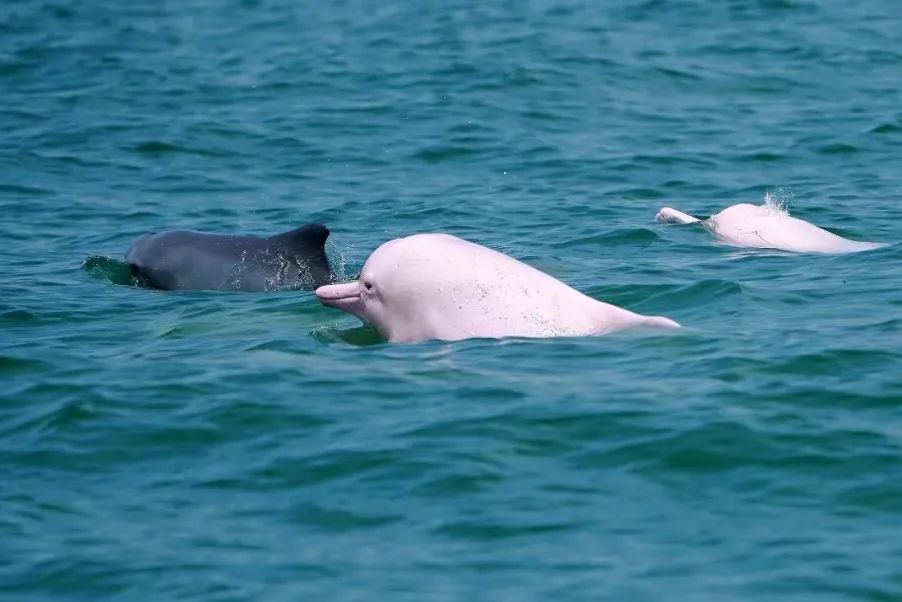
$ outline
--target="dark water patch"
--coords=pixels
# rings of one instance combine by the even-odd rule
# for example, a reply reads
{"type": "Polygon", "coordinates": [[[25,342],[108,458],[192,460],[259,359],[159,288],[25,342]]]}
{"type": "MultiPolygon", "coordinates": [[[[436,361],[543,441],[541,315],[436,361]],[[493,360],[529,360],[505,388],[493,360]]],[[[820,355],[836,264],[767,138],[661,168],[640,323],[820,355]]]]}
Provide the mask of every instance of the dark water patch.
{"type": "MultiPolygon", "coordinates": [[[[874,394],[847,388],[832,391],[821,387],[811,386],[795,388],[792,392],[792,404],[804,407],[864,410],[873,409],[877,410],[902,408],[902,377],[896,382],[874,394]]],[[[784,395],[777,393],[770,396],[770,401],[780,404],[785,402],[784,395]]]]}
{"type": "Polygon", "coordinates": [[[902,123],[898,122],[888,122],[875,126],[868,132],[879,134],[893,134],[902,132],[902,123]]]}
{"type": "Polygon", "coordinates": [[[490,440],[506,431],[505,423],[494,416],[489,417],[463,418],[444,421],[436,421],[430,424],[413,428],[404,433],[404,438],[417,440],[448,437],[474,439],[484,438],[490,440]]]}
{"type": "Polygon", "coordinates": [[[761,151],[742,155],[739,160],[752,162],[767,163],[773,163],[785,161],[789,158],[784,154],[767,151],[761,151]]]}
{"type": "Polygon", "coordinates": [[[309,456],[279,459],[253,471],[249,476],[262,488],[269,490],[274,489],[292,489],[339,481],[351,480],[356,481],[363,478],[374,478],[379,475],[395,469],[398,462],[403,462],[404,454],[399,451],[383,450],[348,450],[334,449],[309,456]]]}
{"type": "Polygon", "coordinates": [[[171,143],[159,141],[145,141],[129,147],[128,150],[140,155],[148,157],[158,157],[175,154],[186,154],[217,158],[240,156],[231,148],[227,150],[223,149],[200,148],[187,146],[182,144],[171,143]]]}
{"type": "Polygon", "coordinates": [[[293,409],[259,402],[246,401],[234,403],[204,411],[202,418],[223,432],[265,435],[273,430],[298,432],[313,431],[334,422],[331,418],[304,413],[301,408],[293,409]]]}
{"type": "Polygon", "coordinates": [[[2,588],[11,595],[48,596],[52,598],[60,595],[64,596],[75,589],[92,597],[101,597],[123,595],[134,587],[133,583],[134,575],[129,573],[123,573],[117,565],[79,557],[66,556],[57,558],[46,559],[29,567],[26,575],[15,575],[2,588]]]}
{"type": "Polygon", "coordinates": [[[310,333],[317,340],[328,343],[331,342],[340,342],[349,344],[358,347],[366,347],[385,343],[385,341],[373,327],[368,325],[363,325],[354,327],[341,329],[333,327],[318,328],[310,333]]]}
{"type": "Polygon", "coordinates": [[[670,67],[656,67],[654,71],[674,81],[692,83],[694,84],[704,80],[704,78],[696,73],[670,67]]]}
{"type": "Polygon", "coordinates": [[[221,323],[217,320],[199,321],[196,318],[186,317],[184,319],[192,321],[173,325],[161,330],[157,335],[158,339],[163,340],[199,340],[205,335],[220,331],[222,327],[221,323]]]}
{"type": "MultiPolygon", "coordinates": [[[[94,396],[101,398],[93,387],[69,382],[55,382],[48,379],[38,382],[29,382],[23,390],[18,393],[26,398],[33,398],[43,402],[53,404],[70,402],[77,403],[88,403],[94,396]]],[[[54,405],[45,409],[51,414],[60,408],[54,405]]]]}
{"type": "Polygon", "coordinates": [[[748,469],[785,472],[789,474],[824,475],[848,472],[853,475],[864,466],[875,472],[900,466],[889,452],[877,454],[859,451],[847,453],[828,438],[798,435],[779,435],[733,422],[713,421],[680,432],[579,455],[574,458],[575,465],[583,469],[624,466],[649,476],[656,475],[673,482],[682,474],[704,476],[723,475],[743,476],[748,469]]]}
{"type": "Polygon", "coordinates": [[[886,351],[868,351],[857,349],[839,349],[817,353],[797,355],[785,362],[771,366],[771,371],[775,373],[809,375],[819,375],[839,377],[852,373],[862,376],[866,375],[869,371],[879,372],[898,364],[902,358],[902,354],[886,351]]]}
{"type": "MultiPolygon", "coordinates": [[[[50,414],[44,417],[39,425],[35,425],[39,430],[55,432],[79,428],[91,421],[96,420],[102,416],[102,412],[97,411],[96,399],[90,402],[82,401],[72,401],[61,404],[50,414]]],[[[64,393],[68,393],[62,386],[56,389],[64,393]]]]}
{"type": "Polygon", "coordinates": [[[157,180],[144,191],[161,195],[165,195],[184,200],[186,195],[189,201],[203,195],[209,195],[218,193],[225,194],[250,194],[259,193],[259,188],[251,185],[240,185],[227,178],[209,178],[199,173],[198,178],[188,180],[178,177],[157,180]]]}
{"type": "Polygon", "coordinates": [[[648,416],[640,410],[608,409],[600,408],[594,412],[548,414],[543,416],[523,417],[513,416],[509,419],[519,427],[512,429],[513,439],[517,453],[527,457],[550,457],[557,456],[569,458],[578,453],[585,444],[593,445],[602,441],[606,445],[614,445],[616,441],[625,441],[637,436],[649,436],[654,429],[648,422],[648,416]]]}
{"type": "Polygon", "coordinates": [[[5,471],[51,471],[55,474],[61,473],[93,473],[106,467],[110,458],[94,452],[78,450],[75,446],[53,442],[44,443],[38,450],[21,446],[17,449],[6,451],[2,460],[5,464],[5,471]]]}
{"type": "Polygon", "coordinates": [[[304,503],[293,506],[287,513],[287,520],[292,523],[304,526],[319,531],[330,532],[337,532],[386,526],[402,520],[404,516],[397,514],[378,514],[354,512],[346,509],[325,507],[315,503],[304,503]]]}
{"type": "Polygon", "coordinates": [[[525,396],[523,392],[517,389],[494,386],[475,387],[473,386],[461,386],[456,389],[456,396],[462,400],[473,399],[475,400],[489,398],[495,399],[499,401],[520,399],[525,396]]]}
{"type": "Polygon", "coordinates": [[[247,491],[249,481],[242,476],[229,477],[227,476],[215,476],[217,477],[196,479],[192,486],[199,489],[203,489],[227,491],[233,491],[242,492],[247,491]]]}
{"type": "Polygon", "coordinates": [[[896,466],[894,471],[887,471],[896,476],[888,479],[883,475],[879,476],[870,483],[851,486],[836,496],[836,503],[845,513],[850,511],[863,518],[878,514],[898,517],[902,513],[898,501],[902,495],[902,486],[899,478],[902,473],[902,466],[896,466]]]}
{"type": "Polygon", "coordinates": [[[820,10],[816,3],[797,0],[759,0],[752,5],[764,11],[797,11],[807,13],[816,13],[820,10]]]}
{"type": "Polygon", "coordinates": [[[492,488],[504,484],[504,478],[499,474],[482,470],[473,469],[466,471],[462,469],[457,469],[450,474],[444,473],[433,475],[415,489],[413,493],[423,496],[441,498],[462,495],[470,495],[488,491],[492,488]]]}
{"type": "Polygon", "coordinates": [[[4,309],[0,315],[0,324],[5,324],[9,326],[19,326],[36,324],[41,322],[40,317],[34,312],[21,308],[4,309]]]}
{"type": "MultiPolygon", "coordinates": [[[[62,323],[70,323],[78,314],[70,309],[49,309],[45,306],[41,306],[41,310],[13,309],[0,314],[0,319],[9,317],[8,328],[15,328],[21,326],[29,328],[50,325],[58,325],[62,323]]],[[[44,291],[57,287],[64,290],[68,287],[69,283],[53,280],[46,282],[41,282],[39,288],[44,291]]],[[[63,336],[63,332],[59,330],[57,336],[63,336]]]]}
{"type": "MultiPolygon", "coordinates": [[[[779,453],[774,441],[767,435],[744,426],[733,423],[712,423],[659,441],[641,444],[635,449],[640,457],[646,457],[648,465],[641,470],[669,474],[682,472],[704,474],[731,473],[740,470],[745,465],[763,462],[779,453]]],[[[620,457],[627,450],[619,449],[614,457],[620,457]]]]}
{"type": "Polygon", "coordinates": [[[549,523],[519,524],[504,524],[487,520],[482,522],[470,521],[458,521],[444,525],[436,529],[436,533],[450,538],[484,542],[521,538],[525,538],[570,530],[575,528],[578,524],[565,522],[549,523]]]}
{"type": "MultiPolygon", "coordinates": [[[[2,501],[9,504],[11,508],[16,508],[15,513],[31,522],[39,523],[46,521],[47,517],[59,518],[64,520],[68,520],[85,517],[89,514],[75,504],[58,500],[39,499],[29,495],[14,494],[1,497],[2,501]]],[[[21,534],[25,535],[29,529],[21,523],[13,524],[11,520],[6,526],[13,528],[19,528],[24,527],[21,534]]]]}
{"type": "Polygon", "coordinates": [[[8,194],[12,196],[17,196],[21,195],[30,196],[46,196],[54,194],[55,191],[45,188],[23,185],[0,183],[0,195],[8,194]]]}
{"type": "Polygon", "coordinates": [[[292,340],[279,339],[277,340],[270,340],[259,342],[254,342],[243,350],[250,352],[259,351],[264,352],[268,351],[290,353],[297,353],[297,347],[296,342],[292,340]]]}
{"type": "Polygon", "coordinates": [[[445,145],[443,146],[435,146],[419,150],[414,155],[414,157],[426,163],[432,164],[459,159],[471,156],[479,153],[479,150],[466,146],[457,146],[445,145]]]}
{"type": "Polygon", "coordinates": [[[448,128],[448,132],[452,134],[469,135],[473,135],[478,134],[487,135],[496,131],[495,128],[489,126],[483,123],[471,121],[467,121],[463,123],[456,123],[448,128]]]}
{"type": "Polygon", "coordinates": [[[535,108],[531,108],[522,112],[521,115],[524,119],[532,121],[552,123],[567,119],[567,117],[561,114],[535,108]]]}
{"type": "MultiPolygon", "coordinates": [[[[139,457],[141,448],[148,451],[154,450],[163,451],[172,458],[180,456],[189,457],[193,454],[204,452],[215,446],[229,442],[229,438],[227,434],[211,425],[199,422],[192,424],[181,421],[174,421],[167,425],[136,424],[132,425],[128,432],[120,434],[119,439],[124,442],[128,441],[127,445],[131,450],[118,449],[118,453],[122,454],[123,460],[139,457]],[[183,422],[177,426],[175,422],[183,422]]],[[[118,447],[114,439],[108,442],[112,449],[118,447]]]]}
{"type": "Polygon", "coordinates": [[[622,161],[619,163],[630,167],[630,169],[640,169],[644,167],[667,166],[705,167],[712,168],[716,166],[716,162],[697,155],[693,156],[685,156],[661,154],[659,155],[645,155],[637,154],[629,157],[627,161],[622,161]]]}
{"type": "Polygon", "coordinates": [[[646,200],[651,200],[669,197],[669,194],[657,188],[629,188],[617,189],[611,192],[629,199],[646,200]]]}
{"type": "Polygon", "coordinates": [[[743,288],[739,283],[728,280],[716,279],[706,279],[690,284],[653,284],[597,287],[589,290],[591,296],[607,300],[618,305],[639,307],[648,304],[676,309],[681,308],[692,308],[703,305],[722,304],[728,299],[732,299],[731,303],[736,303],[738,297],[743,296],[743,288]]]}
{"type": "Polygon", "coordinates": [[[817,153],[825,155],[851,155],[860,152],[859,147],[850,144],[842,143],[834,143],[817,148],[817,153]]]}
{"type": "Polygon", "coordinates": [[[41,371],[50,369],[51,365],[47,362],[36,359],[19,357],[4,355],[0,355],[0,375],[12,375],[36,371],[41,371]]]}
{"type": "Polygon", "coordinates": [[[764,359],[749,358],[748,357],[724,357],[713,360],[710,364],[710,377],[730,383],[742,383],[747,379],[759,374],[767,372],[770,362],[764,359]]]}

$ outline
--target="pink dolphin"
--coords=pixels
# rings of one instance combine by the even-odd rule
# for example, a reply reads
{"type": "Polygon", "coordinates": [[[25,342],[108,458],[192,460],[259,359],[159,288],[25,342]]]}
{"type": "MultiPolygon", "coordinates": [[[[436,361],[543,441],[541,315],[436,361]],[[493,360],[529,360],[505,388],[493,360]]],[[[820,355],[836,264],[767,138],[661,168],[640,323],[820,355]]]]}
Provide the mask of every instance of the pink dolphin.
{"type": "Polygon", "coordinates": [[[447,234],[429,233],[389,241],[375,250],[364,265],[359,281],[322,286],[315,291],[322,304],[346,311],[371,324],[390,342],[418,342],[428,340],[457,340],[469,338],[532,337],[599,335],[634,326],[676,328],[680,325],[668,318],[645,316],[590,298],[551,276],[499,252],[447,234]]]}
{"type": "Polygon", "coordinates": [[[662,208],[655,217],[659,221],[687,224],[700,223],[715,234],[719,239],[734,246],[776,249],[799,252],[822,253],[848,253],[873,249],[885,246],[881,243],[865,242],[846,239],[798,218],[791,217],[784,209],[767,202],[760,206],[744,203],[731,206],[706,220],[701,220],[669,207],[662,208]]]}

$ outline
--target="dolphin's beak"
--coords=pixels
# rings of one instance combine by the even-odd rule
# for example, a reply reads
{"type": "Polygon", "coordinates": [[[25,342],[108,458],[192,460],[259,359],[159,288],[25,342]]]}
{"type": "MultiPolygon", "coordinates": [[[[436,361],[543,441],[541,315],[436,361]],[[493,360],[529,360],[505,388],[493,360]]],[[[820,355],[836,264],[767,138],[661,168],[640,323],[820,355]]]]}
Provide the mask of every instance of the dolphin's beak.
{"type": "Polygon", "coordinates": [[[349,312],[359,317],[363,307],[361,302],[359,281],[353,282],[321,286],[314,292],[322,304],[349,312]]]}

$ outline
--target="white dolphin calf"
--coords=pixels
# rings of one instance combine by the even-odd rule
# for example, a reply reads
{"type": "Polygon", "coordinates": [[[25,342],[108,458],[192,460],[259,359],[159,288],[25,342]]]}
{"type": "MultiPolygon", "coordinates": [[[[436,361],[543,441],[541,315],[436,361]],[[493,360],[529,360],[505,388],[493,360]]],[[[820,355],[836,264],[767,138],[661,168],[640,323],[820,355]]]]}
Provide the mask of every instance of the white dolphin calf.
{"type": "Polygon", "coordinates": [[[324,286],[317,289],[315,293],[323,304],[346,311],[371,324],[390,342],[418,342],[428,340],[458,340],[474,337],[495,338],[512,336],[538,337],[599,335],[634,326],[644,325],[677,329],[680,325],[668,318],[645,316],[590,298],[551,276],[504,254],[450,235],[432,233],[416,235],[387,242],[374,251],[365,264],[358,281],[324,286]]]}
{"type": "Polygon", "coordinates": [[[700,223],[723,241],[736,246],[764,248],[800,252],[823,253],[848,253],[873,249],[886,246],[882,243],[865,242],[846,239],[798,218],[791,217],[787,211],[770,203],[759,206],[744,203],[731,206],[704,221],[669,207],[660,208],[656,216],[656,220],[683,224],[700,223]]]}

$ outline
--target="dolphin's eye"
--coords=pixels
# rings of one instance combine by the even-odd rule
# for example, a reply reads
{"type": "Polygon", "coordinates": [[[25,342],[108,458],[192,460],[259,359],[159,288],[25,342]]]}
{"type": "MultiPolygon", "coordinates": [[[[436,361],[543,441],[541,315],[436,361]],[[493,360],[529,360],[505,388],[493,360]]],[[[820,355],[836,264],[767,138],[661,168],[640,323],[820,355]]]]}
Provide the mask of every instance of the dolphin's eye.
{"type": "Polygon", "coordinates": [[[365,280],[363,284],[364,284],[364,286],[367,291],[371,291],[373,289],[373,285],[371,281],[365,280]]]}

